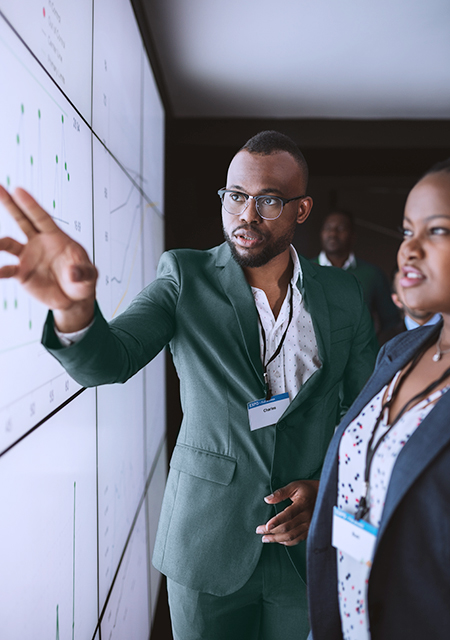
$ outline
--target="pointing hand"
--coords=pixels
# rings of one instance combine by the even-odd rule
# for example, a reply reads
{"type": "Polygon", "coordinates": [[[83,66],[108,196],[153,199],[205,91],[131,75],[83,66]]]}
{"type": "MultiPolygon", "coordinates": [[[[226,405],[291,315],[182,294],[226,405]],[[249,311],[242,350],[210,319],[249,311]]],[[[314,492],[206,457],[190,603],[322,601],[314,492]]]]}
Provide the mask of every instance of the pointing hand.
{"type": "Polygon", "coordinates": [[[0,238],[0,251],[4,251],[18,258],[18,264],[4,266],[0,268],[0,278],[16,278],[30,294],[53,310],[56,324],[61,331],[67,332],[79,330],[90,323],[94,313],[95,287],[97,276],[97,271],[82,246],[76,242],[59,228],[48,213],[23,189],[17,188],[11,195],[0,185],[0,201],[17,223],[26,236],[28,241],[23,244],[11,238],[0,238]]]}

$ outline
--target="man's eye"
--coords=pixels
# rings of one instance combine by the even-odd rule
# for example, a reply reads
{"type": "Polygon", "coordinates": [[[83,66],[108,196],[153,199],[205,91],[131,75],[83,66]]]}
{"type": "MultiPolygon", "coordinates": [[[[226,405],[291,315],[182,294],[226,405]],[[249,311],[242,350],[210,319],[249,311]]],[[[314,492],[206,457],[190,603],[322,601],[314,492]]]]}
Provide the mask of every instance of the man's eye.
{"type": "Polygon", "coordinates": [[[277,198],[269,197],[265,197],[261,199],[261,204],[264,206],[275,206],[278,204],[278,200],[277,198]]]}
{"type": "Polygon", "coordinates": [[[229,194],[229,197],[235,202],[244,202],[245,200],[245,198],[243,194],[237,192],[233,192],[229,194]]]}

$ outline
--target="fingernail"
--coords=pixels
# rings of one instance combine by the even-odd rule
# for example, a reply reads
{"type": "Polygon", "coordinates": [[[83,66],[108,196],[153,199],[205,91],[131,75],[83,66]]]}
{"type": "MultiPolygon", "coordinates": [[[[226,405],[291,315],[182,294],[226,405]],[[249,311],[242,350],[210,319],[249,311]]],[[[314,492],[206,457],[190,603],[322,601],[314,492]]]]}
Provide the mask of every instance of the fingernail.
{"type": "Polygon", "coordinates": [[[267,536],[263,536],[262,538],[262,542],[265,543],[271,542],[270,541],[270,540],[267,536]]]}
{"type": "Polygon", "coordinates": [[[267,503],[267,500],[272,499],[274,495],[275,494],[270,494],[270,495],[265,497],[264,499],[267,503]]]}
{"type": "Polygon", "coordinates": [[[256,533],[261,534],[266,532],[265,527],[263,526],[258,526],[256,529],[256,533]]]}

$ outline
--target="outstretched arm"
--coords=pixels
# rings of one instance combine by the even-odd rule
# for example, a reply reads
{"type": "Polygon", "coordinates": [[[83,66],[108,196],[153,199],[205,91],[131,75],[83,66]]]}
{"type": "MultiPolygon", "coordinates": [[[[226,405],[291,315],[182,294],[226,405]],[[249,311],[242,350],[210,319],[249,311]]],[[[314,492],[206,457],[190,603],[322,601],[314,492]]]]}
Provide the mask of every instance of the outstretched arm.
{"type": "Polygon", "coordinates": [[[63,332],[72,332],[83,328],[89,324],[94,315],[95,286],[98,272],[81,246],[59,228],[48,213],[23,189],[17,188],[11,195],[0,185],[0,201],[17,223],[28,239],[25,245],[11,238],[0,238],[0,251],[4,251],[18,258],[18,264],[7,265],[0,268],[0,278],[16,278],[31,295],[53,310],[56,326],[63,332]]]}

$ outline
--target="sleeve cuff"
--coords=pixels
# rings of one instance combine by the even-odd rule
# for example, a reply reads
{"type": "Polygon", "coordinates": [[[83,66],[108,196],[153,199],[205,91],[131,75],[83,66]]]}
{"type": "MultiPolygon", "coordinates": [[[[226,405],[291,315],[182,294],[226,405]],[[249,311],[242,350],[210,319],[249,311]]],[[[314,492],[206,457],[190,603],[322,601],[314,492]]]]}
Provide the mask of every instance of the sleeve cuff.
{"type": "Polygon", "coordinates": [[[59,340],[63,347],[67,347],[72,345],[80,341],[86,334],[90,328],[94,323],[94,318],[86,327],[80,330],[73,332],[68,333],[64,333],[58,330],[56,326],[53,327],[55,335],[59,340]]]}

